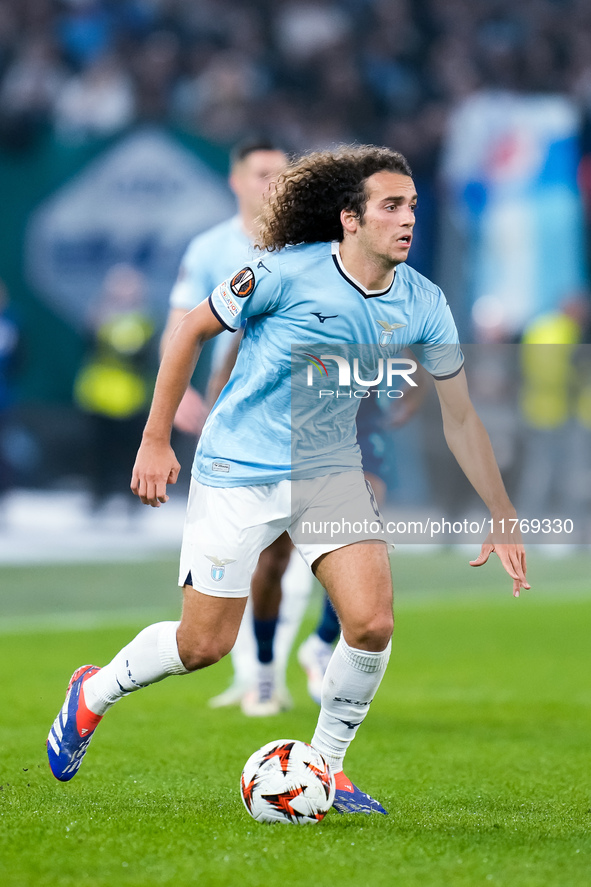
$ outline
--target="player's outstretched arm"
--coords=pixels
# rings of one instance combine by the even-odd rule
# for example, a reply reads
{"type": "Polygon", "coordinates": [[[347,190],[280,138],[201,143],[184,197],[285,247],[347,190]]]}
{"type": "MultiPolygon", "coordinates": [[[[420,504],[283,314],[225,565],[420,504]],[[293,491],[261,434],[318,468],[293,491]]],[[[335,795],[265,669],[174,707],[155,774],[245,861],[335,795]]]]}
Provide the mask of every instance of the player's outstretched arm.
{"type": "Polygon", "coordinates": [[[171,334],[164,350],[153,396],[152,404],[132,474],[131,491],[140,498],[143,503],[156,507],[168,500],[165,485],[176,482],[180,466],[170,445],[170,437],[173,421],[180,402],[188,385],[204,342],[221,332],[223,327],[214,315],[207,301],[203,302],[183,317],[171,334]]]}
{"type": "Polygon", "coordinates": [[[526,556],[516,519],[516,512],[506,492],[488,435],[472,404],[469,395],[465,373],[463,369],[458,375],[451,379],[435,381],[441,406],[445,436],[449,447],[469,481],[488,507],[493,521],[493,529],[482,547],[479,557],[470,562],[473,567],[485,564],[493,550],[498,555],[506,571],[513,580],[513,594],[518,598],[521,588],[531,588],[526,578],[526,556]]]}

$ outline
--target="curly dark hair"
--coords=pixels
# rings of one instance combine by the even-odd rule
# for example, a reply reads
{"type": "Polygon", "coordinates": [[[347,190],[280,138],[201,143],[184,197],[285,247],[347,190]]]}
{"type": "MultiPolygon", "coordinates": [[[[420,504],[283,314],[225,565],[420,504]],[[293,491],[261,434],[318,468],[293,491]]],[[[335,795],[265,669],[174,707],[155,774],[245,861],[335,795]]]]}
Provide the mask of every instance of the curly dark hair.
{"type": "Polygon", "coordinates": [[[412,175],[410,167],[403,155],[384,147],[363,145],[342,147],[335,151],[313,152],[293,161],[279,178],[276,188],[266,203],[261,216],[261,225],[257,246],[270,251],[279,250],[289,244],[324,242],[343,239],[343,230],[339,215],[343,209],[354,211],[362,221],[368,196],[365,186],[366,179],[377,172],[389,171],[408,176],[412,175]]]}

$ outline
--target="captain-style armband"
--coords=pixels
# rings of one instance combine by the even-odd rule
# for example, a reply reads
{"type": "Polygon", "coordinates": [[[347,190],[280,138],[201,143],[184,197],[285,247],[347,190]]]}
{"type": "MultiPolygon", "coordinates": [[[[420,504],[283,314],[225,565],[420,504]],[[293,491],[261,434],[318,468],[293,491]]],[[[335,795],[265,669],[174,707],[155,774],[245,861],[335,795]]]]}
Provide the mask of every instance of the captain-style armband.
{"type": "Polygon", "coordinates": [[[231,332],[235,332],[239,329],[241,324],[240,317],[240,309],[236,301],[229,290],[227,281],[223,281],[212,293],[209,297],[209,304],[212,311],[218,321],[223,325],[225,329],[231,332]]]}
{"type": "Polygon", "coordinates": [[[272,257],[265,257],[265,262],[261,261],[242,267],[230,277],[215,287],[209,298],[209,303],[212,311],[221,324],[228,330],[234,332],[240,328],[247,317],[273,312],[277,304],[280,291],[280,273],[276,268],[272,257]]]}

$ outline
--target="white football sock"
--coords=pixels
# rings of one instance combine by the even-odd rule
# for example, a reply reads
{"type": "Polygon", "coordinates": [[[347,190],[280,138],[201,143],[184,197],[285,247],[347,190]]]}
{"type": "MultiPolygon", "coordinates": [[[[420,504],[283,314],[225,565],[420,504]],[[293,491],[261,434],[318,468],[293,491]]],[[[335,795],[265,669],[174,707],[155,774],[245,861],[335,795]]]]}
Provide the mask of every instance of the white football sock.
{"type": "Polygon", "coordinates": [[[249,596],[236,640],[230,654],[234,672],[233,685],[237,685],[247,690],[256,682],[258,662],[256,641],[254,633],[252,602],[249,596]]]}
{"type": "Polygon", "coordinates": [[[295,548],[291,555],[289,564],[281,582],[282,596],[279,613],[279,617],[274,642],[274,658],[277,685],[283,688],[286,684],[286,674],[289,656],[299,629],[307,608],[314,577],[309,567],[295,548]]]}
{"type": "Polygon", "coordinates": [[[118,653],[110,663],[84,682],[83,689],[85,702],[88,708],[97,715],[103,715],[117,700],[130,693],[161,680],[170,675],[188,674],[179,656],[176,635],[179,622],[162,622],[148,626],[142,631],[125,647],[118,653]]]}
{"type": "Polygon", "coordinates": [[[391,649],[391,641],[382,652],[368,652],[349,647],[341,635],[330,661],[323,681],[321,711],[311,744],[324,755],[334,772],[342,770],[344,756],[367,712],[385,672],[391,649]]]}

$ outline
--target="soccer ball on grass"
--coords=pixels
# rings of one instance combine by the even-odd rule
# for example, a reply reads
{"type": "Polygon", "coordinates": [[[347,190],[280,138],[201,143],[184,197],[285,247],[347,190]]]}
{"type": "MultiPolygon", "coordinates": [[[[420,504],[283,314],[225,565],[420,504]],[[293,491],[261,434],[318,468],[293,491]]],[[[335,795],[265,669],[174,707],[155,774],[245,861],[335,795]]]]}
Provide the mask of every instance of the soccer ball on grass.
{"type": "Polygon", "coordinates": [[[313,823],[322,820],[332,805],[335,793],[335,783],[334,776],[322,754],[306,743],[295,740],[276,740],[267,744],[253,754],[245,764],[240,783],[241,796],[248,813],[258,822],[277,822],[299,824],[313,823]]]}

